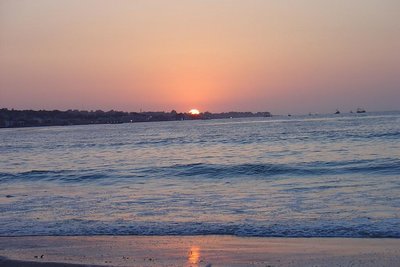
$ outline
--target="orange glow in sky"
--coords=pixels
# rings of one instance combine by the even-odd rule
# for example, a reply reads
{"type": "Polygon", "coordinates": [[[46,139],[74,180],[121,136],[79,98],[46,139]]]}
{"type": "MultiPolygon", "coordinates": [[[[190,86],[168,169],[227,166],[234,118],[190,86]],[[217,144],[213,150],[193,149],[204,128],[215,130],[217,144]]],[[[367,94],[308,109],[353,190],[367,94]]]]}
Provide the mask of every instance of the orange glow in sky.
{"type": "Polygon", "coordinates": [[[397,109],[400,95],[400,23],[398,16],[400,1],[386,0],[340,0],[336,1],[292,0],[262,1],[219,0],[190,1],[138,0],[134,1],[78,0],[60,1],[46,0],[24,1],[2,0],[0,6],[0,107],[24,109],[92,109],[136,111],[143,110],[185,111],[195,106],[204,111],[218,112],[227,111],[270,111],[275,114],[319,112],[332,112],[337,108],[347,111],[362,107],[368,110],[384,110],[397,109]]]}

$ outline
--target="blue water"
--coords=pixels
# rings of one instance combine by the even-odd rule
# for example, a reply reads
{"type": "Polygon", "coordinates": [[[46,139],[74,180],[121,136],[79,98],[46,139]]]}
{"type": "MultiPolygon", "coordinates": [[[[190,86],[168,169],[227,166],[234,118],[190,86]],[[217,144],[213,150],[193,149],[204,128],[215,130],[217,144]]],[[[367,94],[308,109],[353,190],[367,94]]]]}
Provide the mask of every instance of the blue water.
{"type": "Polygon", "coordinates": [[[320,237],[400,237],[400,112],[340,115],[233,119],[225,120],[161,122],[112,125],[101,125],[7,129],[0,129],[0,235],[91,235],[96,234],[119,235],[177,235],[226,234],[241,236],[320,237]]]}

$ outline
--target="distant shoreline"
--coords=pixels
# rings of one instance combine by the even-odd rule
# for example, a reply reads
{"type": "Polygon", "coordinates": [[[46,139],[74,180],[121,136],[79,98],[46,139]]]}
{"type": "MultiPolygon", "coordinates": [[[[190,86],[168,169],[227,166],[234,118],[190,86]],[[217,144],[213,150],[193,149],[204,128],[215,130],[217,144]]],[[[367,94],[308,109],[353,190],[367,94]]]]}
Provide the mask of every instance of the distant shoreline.
{"type": "Polygon", "coordinates": [[[183,113],[179,113],[174,110],[167,112],[162,111],[158,112],[128,112],[109,110],[111,111],[104,111],[100,110],[94,111],[66,110],[68,111],[52,110],[53,111],[44,110],[28,110],[0,109],[0,128],[16,128],[29,127],[52,126],[86,125],[97,124],[117,124],[143,122],[170,121],[195,120],[221,119],[230,118],[259,117],[271,117],[271,112],[230,112],[216,113],[206,112],[198,114],[183,113]]]}

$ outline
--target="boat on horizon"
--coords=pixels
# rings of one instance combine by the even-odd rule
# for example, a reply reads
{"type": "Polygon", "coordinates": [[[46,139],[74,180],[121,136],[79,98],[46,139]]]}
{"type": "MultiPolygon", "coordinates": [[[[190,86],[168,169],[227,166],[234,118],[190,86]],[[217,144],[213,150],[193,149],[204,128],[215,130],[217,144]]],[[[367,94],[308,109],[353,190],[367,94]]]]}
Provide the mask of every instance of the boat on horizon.
{"type": "Polygon", "coordinates": [[[357,113],[366,113],[366,110],[365,110],[361,108],[357,108],[356,114],[357,113]]]}

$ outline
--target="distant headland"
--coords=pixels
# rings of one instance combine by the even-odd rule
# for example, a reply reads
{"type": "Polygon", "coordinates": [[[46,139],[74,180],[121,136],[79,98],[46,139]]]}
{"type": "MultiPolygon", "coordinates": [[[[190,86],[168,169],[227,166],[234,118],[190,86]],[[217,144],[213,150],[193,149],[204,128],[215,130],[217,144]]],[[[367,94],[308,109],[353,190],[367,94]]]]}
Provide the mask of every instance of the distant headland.
{"type": "Polygon", "coordinates": [[[242,117],[271,117],[271,112],[230,112],[216,113],[206,112],[197,114],[185,113],[179,113],[173,109],[171,112],[158,111],[140,112],[107,111],[98,110],[94,111],[78,110],[68,110],[64,111],[56,110],[17,110],[4,108],[0,110],[0,128],[30,127],[43,126],[57,126],[76,125],[99,124],[115,124],[141,122],[167,121],[207,119],[244,118],[242,117]]]}

